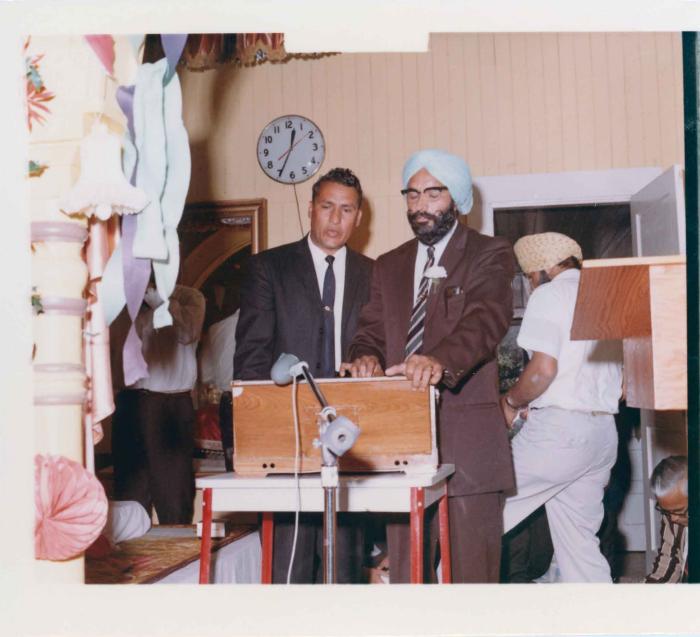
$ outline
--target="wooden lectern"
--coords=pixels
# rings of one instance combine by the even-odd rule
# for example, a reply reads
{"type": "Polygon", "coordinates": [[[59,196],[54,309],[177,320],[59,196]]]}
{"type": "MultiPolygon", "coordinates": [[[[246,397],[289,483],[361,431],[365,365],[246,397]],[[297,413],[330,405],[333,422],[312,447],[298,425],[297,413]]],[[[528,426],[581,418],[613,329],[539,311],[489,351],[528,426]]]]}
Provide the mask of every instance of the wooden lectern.
{"type": "MultiPolygon", "coordinates": [[[[337,378],[316,380],[329,405],[336,408],[338,415],[345,415],[361,429],[354,447],[339,459],[340,472],[403,471],[408,473],[435,471],[438,465],[435,426],[435,389],[431,387],[422,392],[414,391],[406,378],[379,377],[368,379],[337,378]]],[[[234,435],[234,471],[241,475],[259,475],[295,472],[295,437],[292,401],[292,385],[280,387],[269,381],[237,381],[232,384],[234,435]]],[[[319,435],[317,417],[320,407],[308,384],[302,381],[298,386],[297,404],[299,417],[301,458],[300,473],[320,472],[322,454],[313,442],[319,435]]]]}
{"type": "MultiPolygon", "coordinates": [[[[342,512],[380,512],[409,514],[411,583],[423,583],[424,513],[429,506],[437,503],[443,583],[451,583],[451,566],[447,480],[454,471],[454,465],[438,465],[435,419],[436,390],[432,387],[416,392],[405,378],[382,377],[369,379],[324,379],[317,382],[328,403],[360,427],[360,434],[354,446],[339,459],[339,470],[345,474],[339,477],[337,507],[342,512]]],[[[273,511],[323,511],[325,525],[326,491],[319,476],[305,475],[297,481],[291,476],[266,474],[289,474],[294,472],[296,447],[292,398],[293,386],[279,387],[268,381],[237,381],[232,384],[234,423],[234,472],[196,478],[196,487],[203,490],[203,513],[200,576],[200,583],[209,583],[212,511],[260,511],[262,547],[261,582],[271,584],[274,529],[273,511]]],[[[317,417],[320,407],[308,384],[302,381],[298,386],[297,407],[300,429],[301,473],[318,473],[321,469],[321,451],[312,443],[319,435],[317,417]]]]}
{"type": "Polygon", "coordinates": [[[675,256],[608,259],[583,261],[580,284],[571,335],[573,340],[589,340],[622,339],[628,406],[652,410],[687,410],[687,336],[686,313],[686,258],[680,255],[675,256]]]}

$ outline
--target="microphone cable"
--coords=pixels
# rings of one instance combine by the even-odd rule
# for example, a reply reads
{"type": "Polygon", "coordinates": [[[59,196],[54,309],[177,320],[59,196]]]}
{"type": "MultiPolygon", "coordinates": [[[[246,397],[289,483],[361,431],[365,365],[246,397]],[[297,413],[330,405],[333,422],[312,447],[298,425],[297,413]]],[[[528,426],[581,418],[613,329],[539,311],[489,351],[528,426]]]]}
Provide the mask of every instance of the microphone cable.
{"type": "Polygon", "coordinates": [[[302,221],[299,202],[297,194],[296,183],[292,183],[296,204],[297,211],[300,230],[301,238],[303,238],[305,234],[302,221]]]}
{"type": "Polygon", "coordinates": [[[298,388],[297,377],[293,375],[292,390],[292,404],[294,420],[295,434],[295,456],[294,473],[296,492],[296,505],[294,530],[292,548],[287,575],[287,585],[291,584],[291,575],[295,556],[298,534],[299,520],[301,505],[300,478],[299,474],[300,468],[301,451],[300,446],[300,430],[298,414],[297,399],[298,388]]]}

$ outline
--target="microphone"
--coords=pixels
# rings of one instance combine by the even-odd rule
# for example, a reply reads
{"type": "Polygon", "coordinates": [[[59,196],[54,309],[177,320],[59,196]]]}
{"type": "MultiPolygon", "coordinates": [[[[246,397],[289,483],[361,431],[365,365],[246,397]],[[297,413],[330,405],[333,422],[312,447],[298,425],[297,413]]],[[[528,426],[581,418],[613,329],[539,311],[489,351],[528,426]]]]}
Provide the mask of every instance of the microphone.
{"type": "Polygon", "coordinates": [[[293,378],[303,373],[301,367],[307,363],[300,361],[298,357],[293,354],[282,353],[273,365],[271,369],[270,376],[273,381],[276,385],[283,386],[287,385],[292,382],[293,378]]]}

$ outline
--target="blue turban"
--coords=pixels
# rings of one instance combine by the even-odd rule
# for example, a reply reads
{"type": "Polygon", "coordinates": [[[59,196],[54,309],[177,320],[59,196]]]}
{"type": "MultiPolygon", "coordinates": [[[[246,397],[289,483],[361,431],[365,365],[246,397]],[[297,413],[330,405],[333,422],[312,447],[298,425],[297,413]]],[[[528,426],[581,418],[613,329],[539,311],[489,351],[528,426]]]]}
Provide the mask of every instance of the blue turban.
{"type": "Polygon", "coordinates": [[[403,169],[403,186],[406,187],[411,177],[424,167],[429,173],[447,187],[460,213],[466,215],[471,209],[473,202],[471,173],[468,165],[462,158],[438,149],[427,149],[413,153],[406,162],[403,169]]]}

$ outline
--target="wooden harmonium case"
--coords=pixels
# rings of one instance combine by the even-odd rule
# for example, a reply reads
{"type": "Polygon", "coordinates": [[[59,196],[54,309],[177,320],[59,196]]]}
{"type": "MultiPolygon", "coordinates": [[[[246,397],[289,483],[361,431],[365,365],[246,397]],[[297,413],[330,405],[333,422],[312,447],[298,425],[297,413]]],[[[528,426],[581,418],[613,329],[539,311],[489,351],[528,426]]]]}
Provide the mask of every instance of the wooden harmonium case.
{"type": "MultiPolygon", "coordinates": [[[[434,470],[438,465],[435,428],[435,391],[432,386],[423,391],[414,391],[405,377],[380,377],[368,379],[339,378],[318,380],[318,385],[329,405],[335,408],[338,414],[347,417],[360,428],[360,433],[353,447],[339,459],[340,472],[404,471],[408,473],[434,470]]],[[[281,387],[269,381],[236,381],[232,384],[234,435],[234,472],[245,475],[259,475],[295,472],[295,430],[292,399],[293,385],[281,387]]],[[[297,384],[297,408],[300,432],[300,473],[320,472],[322,451],[313,444],[319,436],[318,417],[321,407],[306,381],[297,384]]]]}

